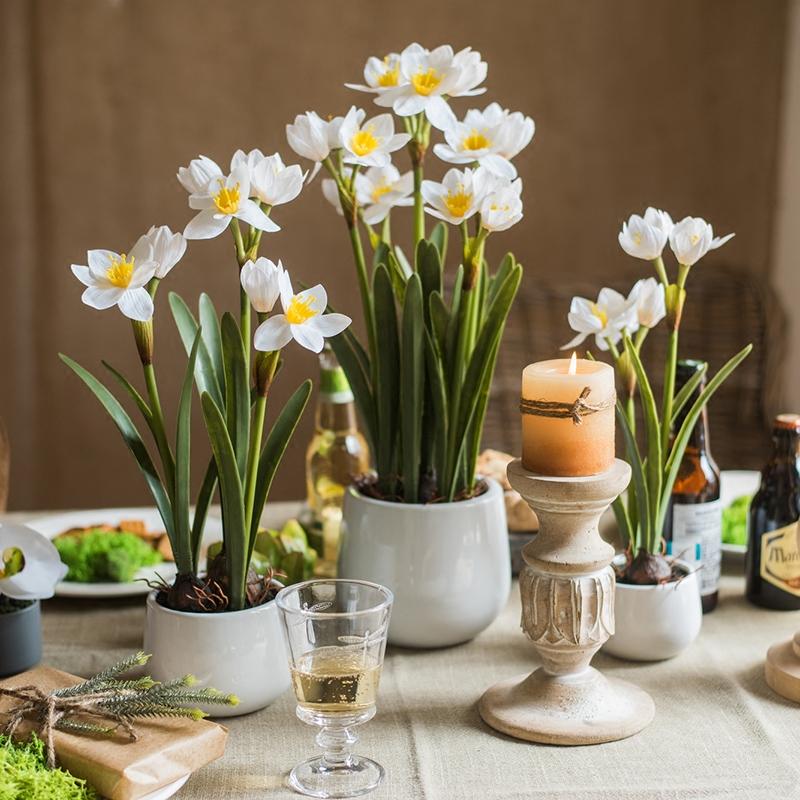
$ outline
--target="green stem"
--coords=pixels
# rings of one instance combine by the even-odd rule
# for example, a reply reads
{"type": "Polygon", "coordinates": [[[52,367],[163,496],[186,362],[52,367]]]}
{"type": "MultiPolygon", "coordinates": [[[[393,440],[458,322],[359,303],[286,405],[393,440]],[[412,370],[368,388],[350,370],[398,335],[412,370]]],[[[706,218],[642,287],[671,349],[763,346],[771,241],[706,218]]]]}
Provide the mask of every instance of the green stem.
{"type": "Polygon", "coordinates": [[[247,259],[246,252],[244,245],[242,234],[238,219],[234,217],[231,220],[231,228],[235,243],[237,260],[240,268],[243,266],[247,259]]]}
{"type": "Polygon", "coordinates": [[[251,321],[251,306],[249,297],[243,288],[240,288],[240,328],[244,350],[245,364],[250,365],[250,360],[251,321]]]}
{"type": "Polygon", "coordinates": [[[652,261],[656,271],[660,282],[664,285],[665,289],[668,287],[669,283],[663,259],[661,255],[660,255],[652,261]]]}
{"type": "Polygon", "coordinates": [[[414,187],[414,206],[413,217],[414,247],[416,252],[416,246],[425,236],[424,204],[421,192],[421,187],[423,179],[423,170],[421,161],[414,159],[412,163],[414,187]]]}
{"type": "Polygon", "coordinates": [[[371,292],[364,253],[360,235],[356,221],[346,216],[357,271],[357,275],[362,302],[362,307],[370,345],[370,351],[374,358],[376,352],[375,347],[374,315],[373,313],[371,292]]]}
{"type": "Polygon", "coordinates": [[[144,376],[149,398],[157,447],[160,453],[165,476],[165,482],[170,498],[174,498],[174,486],[175,482],[174,459],[166,436],[164,416],[160,401],[153,363],[143,364],[144,376]]]}
{"type": "Polygon", "coordinates": [[[267,399],[267,395],[259,395],[256,399],[253,422],[250,431],[244,502],[245,514],[245,531],[250,532],[254,513],[254,504],[261,443],[263,436],[267,399]]]}

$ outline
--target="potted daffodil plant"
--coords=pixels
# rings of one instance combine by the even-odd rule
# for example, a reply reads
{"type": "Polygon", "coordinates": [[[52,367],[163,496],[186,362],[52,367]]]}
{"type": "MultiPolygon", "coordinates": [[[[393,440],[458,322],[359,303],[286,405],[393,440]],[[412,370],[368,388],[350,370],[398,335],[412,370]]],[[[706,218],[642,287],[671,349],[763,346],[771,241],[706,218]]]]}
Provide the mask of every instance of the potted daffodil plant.
{"type": "Polygon", "coordinates": [[[66,576],[67,568],[62,562],[54,545],[39,533],[23,525],[3,524],[0,528],[0,643],[0,678],[16,674],[34,666],[40,661],[42,652],[40,606],[39,600],[52,597],[56,586],[66,576]]]}
{"type": "Polygon", "coordinates": [[[181,235],[164,226],[151,228],[127,251],[89,250],[86,265],[72,265],[75,276],[84,284],[83,303],[98,310],[116,308],[129,318],[142,369],[143,391],[112,365],[103,365],[141,418],[149,435],[149,442],[114,392],[66,355],[61,358],[92,391],[116,425],[148,485],[168,535],[177,570],[175,581],[156,586],[148,598],[144,649],[153,654],[152,673],[157,680],[191,672],[203,676],[204,683],[238,695],[242,703],[219,714],[247,713],[267,704],[288,687],[289,677],[274,597],[280,585],[271,571],[256,572],[252,565],[262,512],[275,474],[312,391],[310,380],[303,381],[267,424],[268,399],[285,347],[292,341],[319,353],[326,337],[342,333],[351,320],[342,314],[327,313],[327,295],[320,285],[296,292],[283,264],[258,255],[263,234],[280,230],[270,212],[300,194],[305,177],[299,165],[286,166],[278,153],[266,157],[260,150],[234,153],[227,173],[203,155],[178,171],[178,180],[188,193],[188,205],[196,212],[181,235]],[[175,429],[168,430],[156,376],[154,311],[159,287],[185,255],[188,241],[210,239],[223,234],[230,235],[240,297],[238,313],[218,313],[209,295],[200,294],[196,315],[181,297],[171,292],[167,302],[188,356],[175,412],[175,429]],[[210,451],[207,466],[193,495],[189,454],[199,444],[190,436],[194,386],[198,393],[210,451]],[[211,558],[204,559],[203,532],[209,506],[217,495],[222,507],[223,542],[211,558]]]}
{"type": "Polygon", "coordinates": [[[642,216],[634,214],[623,225],[618,238],[622,249],[630,256],[651,262],[656,276],[639,280],[627,296],[604,287],[595,301],[579,297],[573,298],[567,320],[577,335],[564,349],[575,348],[592,335],[599,350],[611,356],[616,368],[619,386],[616,417],[624,438],[626,459],[632,468],[632,482],[626,495],[616,499],[613,507],[625,553],[618,570],[616,597],[616,631],[604,648],[612,654],[639,660],[656,660],[673,656],[690,644],[699,633],[702,616],[697,575],[680,562],[666,556],[664,529],[673,488],[691,432],[711,397],[752,350],[750,344],[734,355],[702,387],[709,366],[705,363],[679,391],[675,391],[680,326],[687,295],[687,283],[693,267],[709,252],[725,244],[734,234],[715,238],[711,225],[701,218],[687,217],[675,224],[667,212],[649,207],[642,216]],[[657,400],[641,356],[649,331],[663,320],[668,329],[667,352],[663,367],[663,395],[657,400]],[[672,279],[662,256],[668,242],[677,265],[672,279]],[[645,427],[637,432],[637,404],[645,427]]]}
{"type": "Polygon", "coordinates": [[[504,325],[522,277],[522,268],[509,252],[493,267],[488,255],[494,237],[522,219],[522,182],[512,161],[534,137],[534,120],[492,102],[459,118],[452,107],[463,98],[482,94],[488,66],[477,51],[443,45],[430,50],[414,42],[399,53],[367,59],[363,82],[346,85],[371,97],[377,107],[373,113],[354,106],[341,116],[326,120],[312,111],[298,116],[287,128],[287,140],[296,153],[314,163],[312,174],[324,169],[323,193],[343,219],[354,260],[364,323],[363,339],[348,329],[330,342],[352,388],[375,460],[375,473],[356,482],[346,493],[339,576],[372,580],[389,586],[396,593],[389,640],[400,645],[427,647],[446,646],[471,639],[493,620],[506,603],[510,585],[507,532],[501,487],[475,473],[491,382],[504,325]],[[397,209],[405,208],[405,232],[398,236],[397,209]],[[428,165],[443,177],[426,179],[428,165]],[[398,161],[405,155],[409,168],[403,172],[398,161]]]}

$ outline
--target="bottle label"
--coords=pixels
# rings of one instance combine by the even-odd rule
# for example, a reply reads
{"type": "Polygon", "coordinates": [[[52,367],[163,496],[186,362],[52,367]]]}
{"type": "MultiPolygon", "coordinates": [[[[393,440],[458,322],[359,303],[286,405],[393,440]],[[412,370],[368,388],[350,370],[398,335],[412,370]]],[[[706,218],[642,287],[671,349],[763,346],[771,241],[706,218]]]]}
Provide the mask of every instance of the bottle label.
{"type": "Polygon", "coordinates": [[[672,541],[667,545],[669,554],[687,563],[694,569],[702,567],[698,573],[702,595],[712,594],[718,590],[721,566],[722,506],[720,499],[708,502],[693,504],[674,504],[672,520],[672,541]]]}
{"type": "Polygon", "coordinates": [[[763,534],[761,538],[761,562],[760,569],[761,577],[781,590],[800,598],[800,520],[787,526],[763,534]]]}

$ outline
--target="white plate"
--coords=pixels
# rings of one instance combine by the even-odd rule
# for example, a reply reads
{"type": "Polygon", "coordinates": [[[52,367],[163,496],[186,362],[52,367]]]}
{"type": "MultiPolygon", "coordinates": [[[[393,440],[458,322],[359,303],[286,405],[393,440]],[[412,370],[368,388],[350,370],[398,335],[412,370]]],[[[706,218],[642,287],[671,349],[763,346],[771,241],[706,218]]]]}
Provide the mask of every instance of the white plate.
{"type": "MultiPolygon", "coordinates": [[[[143,520],[148,530],[159,531],[165,529],[160,516],[154,508],[121,508],[77,511],[50,515],[27,522],[27,526],[37,531],[50,539],[71,528],[80,528],[106,524],[114,527],[124,520],[143,520]]],[[[55,595],[61,597],[104,598],[146,595],[150,590],[148,584],[139,580],[125,583],[83,583],[64,581],[56,586],[55,595]]],[[[169,582],[176,576],[175,565],[169,561],[139,570],[136,577],[155,581],[159,575],[169,582]]],[[[204,534],[204,542],[219,541],[222,537],[221,520],[208,517],[204,534]]]]}
{"type": "MultiPolygon", "coordinates": [[[[755,494],[760,484],[760,472],[751,470],[727,470],[721,472],[720,497],[723,508],[727,508],[733,501],[742,496],[755,494]]],[[[726,543],[721,544],[723,552],[742,554],[746,553],[746,546],[726,543]]]]}

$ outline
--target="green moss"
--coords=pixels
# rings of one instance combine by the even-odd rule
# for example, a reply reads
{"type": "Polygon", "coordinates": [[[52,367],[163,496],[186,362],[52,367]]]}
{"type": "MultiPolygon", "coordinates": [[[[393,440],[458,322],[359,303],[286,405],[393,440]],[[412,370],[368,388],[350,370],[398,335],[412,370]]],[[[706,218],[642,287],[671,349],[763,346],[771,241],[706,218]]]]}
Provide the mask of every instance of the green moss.
{"type": "Polygon", "coordinates": [[[10,598],[0,593],[0,614],[15,612],[28,607],[36,601],[30,600],[18,600],[10,598]]]}
{"type": "Polygon", "coordinates": [[[76,778],[62,769],[49,770],[46,765],[43,742],[34,736],[25,744],[14,743],[5,736],[0,735],[0,800],[98,800],[98,795],[84,780],[76,778]]]}
{"type": "Polygon", "coordinates": [[[112,532],[101,530],[93,530],[82,534],[65,536],[53,540],[62,560],[70,568],[65,580],[84,583],[101,582],[127,582],[132,580],[139,569],[146,566],[151,566],[161,562],[163,558],[151,545],[134,534],[126,532],[112,532]]]}

